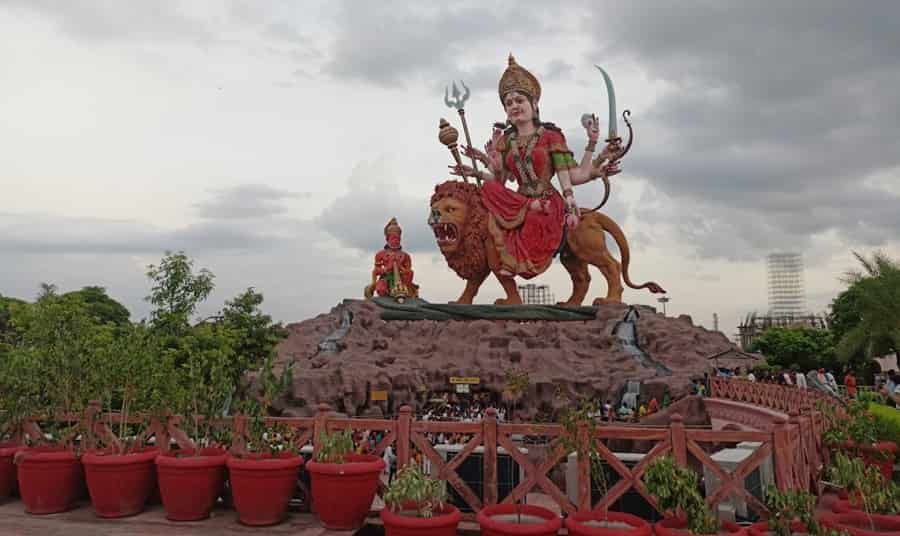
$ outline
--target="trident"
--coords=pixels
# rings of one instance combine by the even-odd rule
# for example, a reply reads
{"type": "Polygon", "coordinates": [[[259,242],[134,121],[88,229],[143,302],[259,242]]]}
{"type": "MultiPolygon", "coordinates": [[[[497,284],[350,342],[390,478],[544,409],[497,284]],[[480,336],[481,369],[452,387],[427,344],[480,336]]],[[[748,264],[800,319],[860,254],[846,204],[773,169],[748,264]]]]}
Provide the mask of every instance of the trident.
{"type": "MultiPolygon", "coordinates": [[[[464,93],[461,93],[454,80],[452,84],[452,101],[450,98],[451,93],[449,87],[445,88],[445,103],[448,107],[457,109],[462,123],[467,144],[470,148],[472,144],[465,115],[464,105],[470,96],[470,90],[460,79],[460,83],[464,89],[464,93]]],[[[482,181],[478,175],[478,167],[476,159],[470,156],[477,183],[480,187],[482,181]]]]}

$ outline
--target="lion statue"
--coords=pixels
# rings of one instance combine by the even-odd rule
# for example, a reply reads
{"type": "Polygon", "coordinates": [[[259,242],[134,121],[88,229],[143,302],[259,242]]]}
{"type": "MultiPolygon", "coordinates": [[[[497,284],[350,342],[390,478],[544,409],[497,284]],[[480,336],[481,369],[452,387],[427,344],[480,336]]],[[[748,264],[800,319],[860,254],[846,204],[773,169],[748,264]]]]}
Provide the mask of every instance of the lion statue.
{"type": "MultiPolygon", "coordinates": [[[[488,228],[489,213],[482,203],[479,189],[476,185],[466,182],[450,180],[436,186],[431,202],[431,212],[428,222],[434,234],[439,248],[449,265],[466,283],[463,293],[454,303],[471,304],[484,280],[500,265],[488,228]]],[[[631,282],[628,273],[630,250],[623,231],[612,219],[602,213],[582,209],[580,224],[565,234],[565,243],[561,249],[560,257],[573,282],[572,296],[559,306],[580,307],[588,292],[591,279],[587,265],[597,266],[606,279],[608,287],[607,296],[593,300],[594,305],[606,302],[620,303],[625,284],[634,289],[646,288],[653,293],[666,293],[655,281],[636,285],[631,282]],[[621,263],[612,256],[607,248],[605,232],[610,234],[616,242],[623,258],[621,263]]],[[[507,297],[496,302],[505,304],[522,304],[516,288],[506,286],[507,297]]]]}

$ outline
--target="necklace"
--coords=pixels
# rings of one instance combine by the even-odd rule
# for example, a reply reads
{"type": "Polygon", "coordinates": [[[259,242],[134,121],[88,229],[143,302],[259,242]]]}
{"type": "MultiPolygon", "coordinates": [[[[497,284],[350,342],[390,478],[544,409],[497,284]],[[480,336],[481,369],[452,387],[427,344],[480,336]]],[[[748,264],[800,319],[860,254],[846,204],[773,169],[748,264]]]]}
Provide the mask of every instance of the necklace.
{"type": "Polygon", "coordinates": [[[532,154],[537,143],[544,131],[544,127],[540,126],[534,133],[530,135],[525,149],[524,162],[519,150],[518,139],[518,135],[514,134],[511,138],[510,145],[513,154],[513,158],[516,169],[523,182],[522,189],[524,194],[530,197],[536,197],[543,193],[540,182],[534,170],[532,154]]]}

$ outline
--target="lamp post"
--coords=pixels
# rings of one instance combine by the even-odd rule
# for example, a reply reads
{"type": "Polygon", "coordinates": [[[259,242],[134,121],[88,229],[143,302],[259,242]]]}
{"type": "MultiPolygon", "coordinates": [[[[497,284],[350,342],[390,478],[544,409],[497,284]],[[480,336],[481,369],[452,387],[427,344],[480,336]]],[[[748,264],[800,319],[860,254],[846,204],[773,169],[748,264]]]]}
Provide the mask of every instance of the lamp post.
{"type": "Polygon", "coordinates": [[[670,300],[670,298],[666,296],[661,296],[663,297],[658,298],[657,301],[662,304],[663,311],[663,315],[666,316],[666,305],[670,300]]]}

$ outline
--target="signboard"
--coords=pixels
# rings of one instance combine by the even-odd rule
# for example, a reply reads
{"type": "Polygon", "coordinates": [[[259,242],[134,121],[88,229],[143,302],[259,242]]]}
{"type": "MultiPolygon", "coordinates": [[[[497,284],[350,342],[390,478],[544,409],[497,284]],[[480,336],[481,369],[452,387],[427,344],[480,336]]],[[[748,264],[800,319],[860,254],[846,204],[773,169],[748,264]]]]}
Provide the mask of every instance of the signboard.
{"type": "Polygon", "coordinates": [[[459,384],[455,384],[456,389],[456,393],[470,393],[470,386],[469,384],[457,383],[459,384]]]}
{"type": "Polygon", "coordinates": [[[388,401],[387,393],[388,394],[386,390],[373,390],[370,394],[371,401],[388,401]]]}
{"type": "Polygon", "coordinates": [[[480,384],[480,377],[450,377],[449,380],[450,384],[458,385],[461,384],[472,385],[476,385],[480,384]]]}

